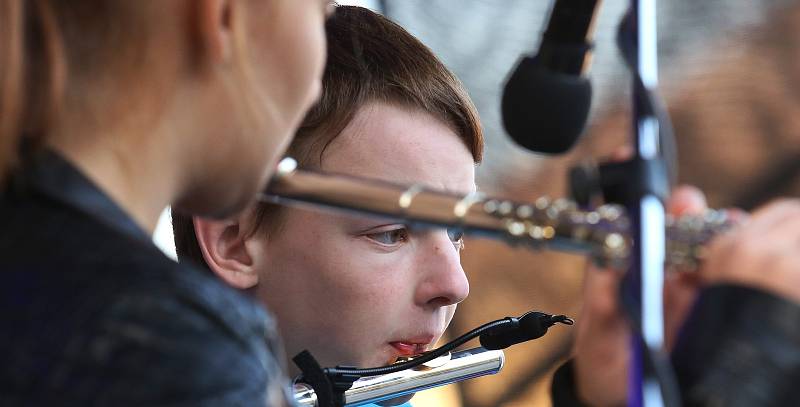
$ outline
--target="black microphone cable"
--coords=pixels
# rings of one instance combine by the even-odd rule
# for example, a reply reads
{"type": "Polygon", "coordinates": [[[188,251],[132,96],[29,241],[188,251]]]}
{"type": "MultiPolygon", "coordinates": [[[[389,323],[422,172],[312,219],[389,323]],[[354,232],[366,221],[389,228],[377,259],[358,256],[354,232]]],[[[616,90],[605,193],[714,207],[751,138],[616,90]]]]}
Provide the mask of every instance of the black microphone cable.
{"type": "Polygon", "coordinates": [[[387,374],[409,369],[420,365],[437,358],[451,351],[478,336],[482,346],[488,350],[495,350],[504,349],[515,344],[539,338],[547,333],[548,328],[558,323],[573,325],[575,321],[564,315],[553,315],[535,311],[530,311],[519,317],[508,317],[486,323],[466,333],[436,349],[425,353],[411,360],[387,366],[368,368],[360,368],[341,366],[322,369],[327,375],[345,374],[363,377],[387,374]]]}

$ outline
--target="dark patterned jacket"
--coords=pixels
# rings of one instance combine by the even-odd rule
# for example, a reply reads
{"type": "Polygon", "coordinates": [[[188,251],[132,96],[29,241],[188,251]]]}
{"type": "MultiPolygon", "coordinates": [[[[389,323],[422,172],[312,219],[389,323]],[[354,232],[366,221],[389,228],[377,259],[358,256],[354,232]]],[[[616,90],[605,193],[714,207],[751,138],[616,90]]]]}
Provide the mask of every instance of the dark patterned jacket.
{"type": "MultiPolygon", "coordinates": [[[[800,406],[800,311],[800,305],[791,301],[756,289],[732,285],[721,285],[708,288],[703,291],[684,325],[672,355],[672,363],[679,386],[681,402],[685,407],[765,407],[800,406]]],[[[570,361],[556,371],[551,388],[554,407],[581,407],[586,405],[577,396],[574,385],[572,367],[570,361]]]]}
{"type": "Polygon", "coordinates": [[[183,264],[177,264],[162,254],[130,217],[64,159],[49,151],[16,175],[0,197],[0,377],[0,405],[135,406],[279,406],[289,404],[288,382],[277,360],[282,360],[273,322],[259,305],[218,281],[213,275],[183,264]]]}

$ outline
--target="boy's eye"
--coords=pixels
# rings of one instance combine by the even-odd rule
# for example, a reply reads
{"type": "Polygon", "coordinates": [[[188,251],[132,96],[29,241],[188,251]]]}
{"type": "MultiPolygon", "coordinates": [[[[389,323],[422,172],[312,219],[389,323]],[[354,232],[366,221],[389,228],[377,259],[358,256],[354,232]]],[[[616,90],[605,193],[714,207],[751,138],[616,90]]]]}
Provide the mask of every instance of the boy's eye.
{"type": "Polygon", "coordinates": [[[451,241],[456,242],[462,240],[464,234],[463,230],[462,230],[458,228],[448,228],[447,231],[449,237],[451,241]]]}
{"type": "Polygon", "coordinates": [[[448,236],[453,243],[457,250],[463,250],[464,246],[464,242],[463,238],[464,234],[463,230],[456,228],[448,228],[447,230],[448,236]]]}
{"type": "Polygon", "coordinates": [[[372,240],[384,245],[396,245],[408,241],[409,235],[408,229],[404,227],[399,228],[381,232],[367,234],[366,236],[372,240]]]}

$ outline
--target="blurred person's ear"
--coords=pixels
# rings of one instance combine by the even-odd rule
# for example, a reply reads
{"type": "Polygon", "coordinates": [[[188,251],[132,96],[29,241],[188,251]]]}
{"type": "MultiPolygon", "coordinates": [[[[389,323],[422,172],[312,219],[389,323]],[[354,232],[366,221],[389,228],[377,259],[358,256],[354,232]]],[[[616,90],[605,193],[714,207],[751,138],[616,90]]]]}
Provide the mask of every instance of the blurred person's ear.
{"type": "Polygon", "coordinates": [[[207,265],[215,274],[232,287],[244,290],[254,287],[258,282],[258,273],[254,266],[253,249],[248,245],[252,243],[247,228],[242,226],[242,219],[223,221],[210,220],[194,217],[193,222],[198,244],[207,265]]]}
{"type": "Polygon", "coordinates": [[[232,9],[235,5],[236,0],[193,0],[194,5],[195,21],[194,29],[196,48],[199,58],[211,64],[224,63],[231,59],[234,46],[234,28],[233,13],[232,9]]]}

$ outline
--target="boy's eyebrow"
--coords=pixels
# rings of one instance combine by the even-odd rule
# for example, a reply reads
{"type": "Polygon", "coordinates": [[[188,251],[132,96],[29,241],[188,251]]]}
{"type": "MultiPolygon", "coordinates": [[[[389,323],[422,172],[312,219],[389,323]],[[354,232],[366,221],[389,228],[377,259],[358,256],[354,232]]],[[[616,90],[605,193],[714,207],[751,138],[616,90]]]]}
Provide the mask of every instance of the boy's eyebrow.
{"type": "Polygon", "coordinates": [[[437,193],[442,193],[448,195],[459,197],[465,197],[476,192],[475,189],[470,189],[472,190],[466,192],[463,190],[459,190],[451,188],[445,187],[426,187],[425,189],[432,192],[437,193]]]}
{"type": "Polygon", "coordinates": [[[459,190],[455,190],[446,186],[437,190],[444,192],[448,194],[464,197],[468,195],[483,194],[477,189],[477,184],[473,183],[471,188],[467,191],[459,190]]]}

